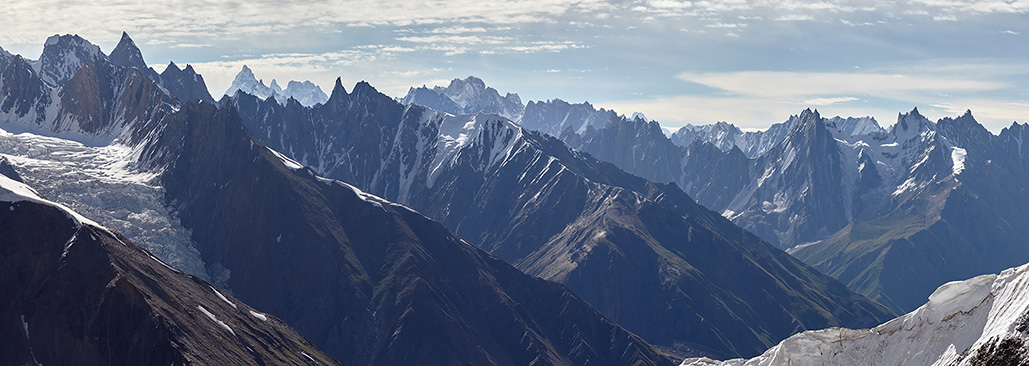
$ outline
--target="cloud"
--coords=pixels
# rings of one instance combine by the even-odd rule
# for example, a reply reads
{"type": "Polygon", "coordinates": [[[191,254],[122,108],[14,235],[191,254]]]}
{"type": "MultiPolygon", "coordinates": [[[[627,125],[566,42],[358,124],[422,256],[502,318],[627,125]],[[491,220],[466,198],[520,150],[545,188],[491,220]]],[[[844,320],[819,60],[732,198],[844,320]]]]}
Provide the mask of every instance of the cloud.
{"type": "Polygon", "coordinates": [[[973,92],[998,90],[1008,87],[1005,83],[967,78],[959,78],[936,74],[920,75],[893,73],[859,72],[799,72],[777,71],[744,71],[740,72],[684,73],[678,75],[678,79],[707,86],[731,95],[748,96],[758,98],[777,98],[787,102],[809,100],[811,96],[849,94],[875,96],[896,99],[910,99],[919,93],[952,91],[973,92]]]}
{"type": "Polygon", "coordinates": [[[171,47],[176,48],[198,48],[213,47],[213,45],[209,44],[201,44],[183,43],[179,43],[181,44],[176,44],[171,46],[171,47]]]}
{"type": "Polygon", "coordinates": [[[489,36],[485,37],[475,36],[453,35],[442,36],[440,35],[433,35],[431,36],[410,36],[397,38],[398,41],[417,43],[443,43],[467,45],[496,44],[503,44],[511,41],[513,39],[509,37],[501,37],[489,36]]]}
{"type": "Polygon", "coordinates": [[[966,109],[972,109],[978,120],[995,132],[1015,121],[1029,121],[1029,100],[1017,93],[1018,85],[1004,80],[1015,80],[1025,72],[1010,64],[996,63],[981,60],[958,63],[926,62],[916,65],[842,72],[791,72],[757,71],[699,73],[682,73],[677,76],[681,80],[706,86],[712,90],[701,94],[663,96],[645,99],[611,100],[595,104],[620,111],[642,111],[666,126],[680,126],[686,123],[703,124],[724,120],[736,123],[741,127],[763,128],[805,108],[817,107],[823,115],[862,116],[869,115],[888,125],[901,110],[891,109],[887,105],[918,107],[933,118],[961,115],[966,109]],[[991,93],[1013,96],[1017,99],[982,97],[991,93]]]}
{"type": "Polygon", "coordinates": [[[807,21],[815,19],[813,16],[805,14],[789,14],[778,17],[773,20],[778,21],[807,21]]]}
{"type": "Polygon", "coordinates": [[[805,105],[814,106],[826,106],[834,104],[860,100],[858,98],[852,97],[829,97],[827,98],[816,98],[807,100],[801,103],[805,105]]]}
{"type": "Polygon", "coordinates": [[[748,24],[744,23],[713,23],[715,24],[711,24],[705,25],[705,27],[710,28],[725,28],[729,29],[744,28],[748,26],[748,24]]]}

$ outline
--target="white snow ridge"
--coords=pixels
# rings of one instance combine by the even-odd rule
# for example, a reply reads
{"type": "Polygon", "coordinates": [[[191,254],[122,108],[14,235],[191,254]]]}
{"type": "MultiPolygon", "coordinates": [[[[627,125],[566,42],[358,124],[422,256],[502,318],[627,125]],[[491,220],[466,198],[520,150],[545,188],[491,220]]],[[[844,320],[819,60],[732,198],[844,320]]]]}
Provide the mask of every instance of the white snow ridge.
{"type": "Polygon", "coordinates": [[[838,328],[804,332],[788,338],[759,356],[748,360],[740,359],[717,361],[706,358],[685,359],[681,366],[743,366],[870,365],[970,365],[979,357],[984,357],[987,349],[996,347],[1004,342],[1018,348],[1016,352],[1025,352],[1024,341],[1029,339],[1029,264],[994,274],[982,275],[968,280],[951,282],[940,286],[929,298],[928,302],[914,311],[871,329],[857,330],[838,328]]]}

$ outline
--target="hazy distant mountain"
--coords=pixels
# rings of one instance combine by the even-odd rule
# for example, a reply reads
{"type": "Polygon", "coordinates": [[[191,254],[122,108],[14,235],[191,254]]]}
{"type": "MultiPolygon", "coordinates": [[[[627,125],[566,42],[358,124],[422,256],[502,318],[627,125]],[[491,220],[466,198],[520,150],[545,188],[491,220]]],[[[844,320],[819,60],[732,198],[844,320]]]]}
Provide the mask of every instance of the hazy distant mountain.
{"type": "Polygon", "coordinates": [[[519,119],[525,107],[517,94],[508,93],[502,97],[495,89],[486,86],[483,80],[473,76],[462,79],[453,79],[447,88],[436,86],[431,89],[425,86],[414,88],[410,88],[406,96],[400,101],[404,104],[416,104],[428,107],[435,110],[456,115],[480,112],[496,114],[514,120],[519,119]]]}
{"type": "Polygon", "coordinates": [[[238,91],[242,91],[249,94],[257,96],[263,99],[273,98],[281,104],[287,103],[290,98],[294,99],[304,106],[310,106],[323,103],[327,101],[328,97],[318,86],[309,81],[300,82],[296,81],[289,81],[286,89],[282,89],[278,84],[276,80],[273,79],[270,86],[266,86],[262,80],[258,80],[250,68],[244,65],[239,73],[237,74],[225,95],[233,95],[238,91]]]}
{"type": "Polygon", "coordinates": [[[589,102],[571,104],[559,99],[544,101],[531,101],[526,106],[519,124],[528,129],[548,134],[556,137],[566,133],[581,135],[589,128],[599,129],[607,125],[610,120],[618,118],[615,112],[602,109],[596,110],[589,102]]]}

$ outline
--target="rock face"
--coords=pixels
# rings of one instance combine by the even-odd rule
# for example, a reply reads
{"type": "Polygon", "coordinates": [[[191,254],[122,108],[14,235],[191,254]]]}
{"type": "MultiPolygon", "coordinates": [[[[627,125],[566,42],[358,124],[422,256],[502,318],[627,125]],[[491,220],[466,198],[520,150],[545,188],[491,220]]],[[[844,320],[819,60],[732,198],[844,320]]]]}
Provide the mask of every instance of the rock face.
{"type": "Polygon", "coordinates": [[[58,205],[36,196],[30,187],[0,175],[0,257],[4,258],[0,271],[0,287],[5,292],[0,302],[0,354],[4,355],[4,364],[18,365],[32,364],[123,365],[158,364],[185,365],[236,364],[332,365],[340,364],[320,351],[277,318],[258,311],[200,280],[171,268],[117,233],[108,230],[58,205]]]}
{"type": "Polygon", "coordinates": [[[114,65],[134,68],[141,71],[145,71],[149,70],[141,52],[126,32],[123,32],[120,40],[116,47],[111,52],[107,59],[114,65]]]}
{"type": "Polygon", "coordinates": [[[108,57],[108,59],[112,65],[136,69],[145,76],[155,81],[177,99],[183,102],[191,102],[202,101],[208,103],[214,103],[202,76],[196,73],[191,66],[187,65],[185,69],[181,69],[172,61],[160,75],[152,68],[148,67],[144,60],[142,53],[127,33],[123,32],[121,40],[108,57]]]}
{"type": "Polygon", "coordinates": [[[757,357],[749,360],[737,359],[721,362],[708,359],[686,359],[682,366],[720,366],[827,365],[1009,365],[1029,364],[1029,300],[1029,287],[1025,286],[1029,278],[1029,264],[994,274],[981,275],[967,280],[947,283],[935,290],[924,305],[909,313],[871,329],[854,330],[837,328],[805,332],[791,337],[757,357]]]}
{"type": "Polygon", "coordinates": [[[639,338],[619,327],[560,285],[532,277],[466,243],[435,222],[403,206],[373,196],[341,182],[323,178],[253,141],[233,108],[218,110],[209,105],[186,105],[141,156],[152,165],[168,167],[162,178],[170,204],[177,209],[208,264],[223,269],[226,284],[236,295],[280,317],[344,363],[387,365],[410,363],[445,364],[595,364],[666,365],[670,361],[639,338]]]}
{"type": "Polygon", "coordinates": [[[172,95],[184,103],[201,101],[207,103],[215,103],[209,92],[202,76],[195,72],[191,65],[187,65],[185,68],[181,69],[172,61],[160,75],[159,84],[167,90],[172,95]]]}
{"type": "Polygon", "coordinates": [[[6,69],[7,65],[13,60],[14,56],[5,50],[1,47],[0,48],[0,70],[2,70],[6,69]]]}
{"type": "Polygon", "coordinates": [[[261,141],[323,175],[349,182],[369,192],[407,205],[439,221],[473,243],[510,262],[530,274],[564,283],[610,318],[651,342],[687,353],[725,356],[752,354],[802,329],[816,329],[831,324],[873,324],[888,317],[889,311],[855,294],[697,204],[674,186],[650,183],[574,150],[553,137],[522,129],[511,121],[495,115],[480,114],[452,116],[416,105],[402,105],[361,82],[349,94],[338,82],[328,102],[310,109],[297,104],[282,105],[239,93],[230,103],[239,110],[245,124],[261,141]]]}

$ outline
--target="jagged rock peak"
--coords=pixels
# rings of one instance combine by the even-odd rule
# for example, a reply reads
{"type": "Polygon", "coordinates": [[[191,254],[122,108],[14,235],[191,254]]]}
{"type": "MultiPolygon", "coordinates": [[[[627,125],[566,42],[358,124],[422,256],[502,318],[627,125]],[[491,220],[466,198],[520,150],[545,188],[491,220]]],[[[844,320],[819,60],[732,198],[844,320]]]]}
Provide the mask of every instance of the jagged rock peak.
{"type": "Polygon", "coordinates": [[[0,72],[2,72],[4,68],[6,68],[7,65],[13,58],[15,56],[5,50],[1,47],[0,48],[0,72]]]}
{"type": "Polygon", "coordinates": [[[825,125],[821,122],[823,121],[817,109],[813,110],[809,108],[807,108],[799,114],[796,118],[796,122],[792,127],[793,130],[799,129],[805,129],[815,125],[825,125]]]}
{"type": "Polygon", "coordinates": [[[362,80],[355,85],[353,93],[358,95],[358,93],[363,94],[367,92],[378,93],[378,92],[371,84],[366,81],[362,80]]]}
{"type": "Polygon", "coordinates": [[[934,123],[924,116],[920,114],[915,106],[910,113],[900,113],[898,116],[898,120],[891,130],[893,135],[898,137],[898,140],[905,140],[924,131],[933,131],[937,128],[934,123]]]}
{"type": "Polygon", "coordinates": [[[108,58],[112,63],[117,66],[133,67],[142,71],[148,69],[141,52],[137,46],[127,33],[128,32],[123,32],[120,40],[118,44],[111,53],[108,58]]]}
{"type": "Polygon", "coordinates": [[[334,86],[332,90],[330,95],[329,100],[337,100],[344,97],[348,95],[348,94],[345,88],[342,84],[341,77],[337,77],[334,83],[334,86]]]}

